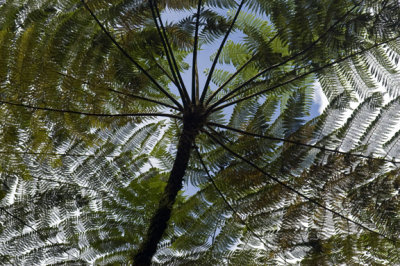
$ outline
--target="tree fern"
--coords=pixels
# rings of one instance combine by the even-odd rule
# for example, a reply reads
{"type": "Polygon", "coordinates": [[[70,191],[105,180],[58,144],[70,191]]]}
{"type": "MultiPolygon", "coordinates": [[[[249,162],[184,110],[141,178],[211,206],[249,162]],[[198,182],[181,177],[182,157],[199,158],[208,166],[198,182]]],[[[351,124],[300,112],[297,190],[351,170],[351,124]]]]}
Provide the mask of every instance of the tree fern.
{"type": "Polygon", "coordinates": [[[250,265],[281,264],[398,264],[400,259],[396,252],[398,248],[398,140],[398,61],[399,55],[397,1],[293,0],[261,1],[138,1],[120,0],[106,1],[51,0],[47,1],[10,1],[0,4],[0,98],[2,158],[0,166],[0,260],[3,265],[79,264],[164,264],[243,264],[250,265]],[[315,84],[318,80],[330,103],[321,115],[309,120],[315,84]],[[214,47],[204,84],[200,83],[198,64],[200,51],[214,47]],[[181,19],[165,21],[165,15],[173,10],[184,15],[181,19]],[[189,75],[189,83],[182,77],[185,70],[189,75]],[[192,188],[183,192],[183,186],[192,188]]]}

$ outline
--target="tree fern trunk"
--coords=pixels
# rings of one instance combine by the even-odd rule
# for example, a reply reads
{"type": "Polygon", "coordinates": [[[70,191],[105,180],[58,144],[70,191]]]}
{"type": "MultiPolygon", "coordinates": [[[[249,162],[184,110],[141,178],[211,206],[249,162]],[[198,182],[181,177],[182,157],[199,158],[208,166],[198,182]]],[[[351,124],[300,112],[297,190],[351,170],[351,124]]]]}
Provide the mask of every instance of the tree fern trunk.
{"type": "Polygon", "coordinates": [[[138,253],[133,257],[134,262],[133,264],[137,266],[150,265],[151,260],[157,249],[157,245],[161,239],[165,230],[166,230],[171,213],[177,194],[182,188],[183,184],[183,180],[195,138],[198,133],[199,124],[197,119],[189,119],[184,120],[184,127],[179,140],[177,152],[172,170],[157,209],[150,222],[149,228],[143,242],[140,247],[138,253]]]}

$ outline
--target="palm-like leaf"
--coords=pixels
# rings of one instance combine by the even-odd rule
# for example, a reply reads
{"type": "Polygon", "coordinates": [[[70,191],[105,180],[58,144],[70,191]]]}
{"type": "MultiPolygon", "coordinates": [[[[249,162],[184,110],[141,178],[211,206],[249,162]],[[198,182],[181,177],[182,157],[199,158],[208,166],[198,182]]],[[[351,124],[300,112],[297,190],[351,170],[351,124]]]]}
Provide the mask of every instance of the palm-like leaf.
{"type": "Polygon", "coordinates": [[[0,90],[1,138],[3,159],[1,163],[0,254],[5,264],[55,264],[64,262],[82,264],[148,263],[152,256],[154,264],[287,264],[301,262],[305,264],[343,264],[400,263],[400,259],[395,252],[399,244],[398,170],[394,162],[399,150],[398,113],[398,15],[392,11],[399,5],[396,1],[293,1],[289,0],[267,1],[248,0],[236,4],[232,1],[52,1],[14,1],[1,4],[0,36],[1,42],[0,90]],[[182,82],[181,72],[189,68],[185,58],[200,46],[216,43],[218,39],[223,39],[221,47],[211,58],[214,62],[203,90],[199,89],[196,55],[193,61],[192,88],[182,82]],[[322,115],[307,122],[312,102],[313,85],[318,79],[330,102],[322,115]],[[164,23],[159,17],[166,8],[191,12],[180,21],[164,23]],[[240,40],[222,38],[232,30],[246,37],[240,40]],[[193,195],[177,194],[183,182],[193,190],[193,195]],[[176,85],[179,96],[172,93],[171,85],[176,85]],[[223,64],[234,66],[231,74],[223,64]],[[232,106],[231,114],[223,111],[232,106]]]}

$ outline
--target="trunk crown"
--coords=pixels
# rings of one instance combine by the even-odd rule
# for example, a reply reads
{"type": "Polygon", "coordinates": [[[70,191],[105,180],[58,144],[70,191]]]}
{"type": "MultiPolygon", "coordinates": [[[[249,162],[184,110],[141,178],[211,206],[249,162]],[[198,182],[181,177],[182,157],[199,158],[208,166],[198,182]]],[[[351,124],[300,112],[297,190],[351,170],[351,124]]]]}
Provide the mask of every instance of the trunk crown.
{"type": "Polygon", "coordinates": [[[183,121],[184,131],[188,134],[196,136],[199,132],[206,122],[207,119],[206,112],[205,108],[201,105],[192,105],[184,111],[183,116],[183,121]]]}

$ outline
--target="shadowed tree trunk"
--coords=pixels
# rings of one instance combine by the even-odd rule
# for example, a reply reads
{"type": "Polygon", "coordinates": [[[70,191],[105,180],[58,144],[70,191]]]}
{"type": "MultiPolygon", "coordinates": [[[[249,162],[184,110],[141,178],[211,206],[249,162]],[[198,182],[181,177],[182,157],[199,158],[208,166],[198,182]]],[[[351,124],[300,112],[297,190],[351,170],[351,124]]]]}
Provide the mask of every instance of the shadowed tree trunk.
{"type": "Polygon", "coordinates": [[[151,260],[157,249],[157,246],[161,239],[167,227],[175,200],[178,193],[182,188],[183,184],[183,178],[188,165],[190,154],[193,148],[194,141],[205,121],[203,114],[202,108],[192,108],[195,109],[184,113],[183,130],[180,136],[174,164],[162,196],[159,202],[159,206],[151,219],[149,228],[142,243],[133,259],[133,265],[138,266],[147,265],[151,265],[151,260]]]}

